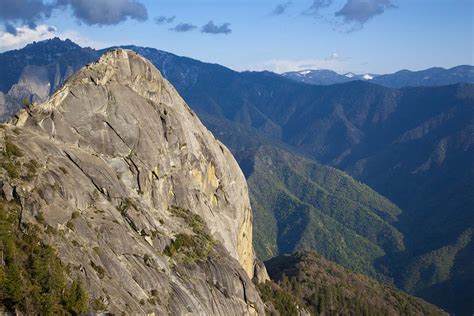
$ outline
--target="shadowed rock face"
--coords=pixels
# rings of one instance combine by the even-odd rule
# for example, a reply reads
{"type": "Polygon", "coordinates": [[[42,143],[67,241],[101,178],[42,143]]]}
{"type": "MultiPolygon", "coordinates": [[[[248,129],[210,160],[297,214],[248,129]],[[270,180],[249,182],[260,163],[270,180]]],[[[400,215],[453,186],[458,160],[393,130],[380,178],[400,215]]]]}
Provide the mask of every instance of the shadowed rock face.
{"type": "Polygon", "coordinates": [[[72,267],[73,273],[82,275],[93,297],[101,299],[110,311],[153,312],[160,314],[217,314],[234,315],[263,313],[263,304],[250,280],[253,276],[254,256],[252,245],[252,217],[245,178],[231,154],[202,124],[173,88],[149,62],[132,51],[116,50],[103,55],[98,62],[82,69],[46,102],[21,111],[13,121],[0,127],[0,147],[16,169],[16,174],[0,168],[0,181],[13,188],[15,196],[22,206],[22,220],[39,225],[45,240],[56,247],[62,260],[72,267]]]}
{"type": "Polygon", "coordinates": [[[19,109],[19,102],[13,99],[7,94],[0,92],[0,122],[3,122],[12,117],[19,109]]]}

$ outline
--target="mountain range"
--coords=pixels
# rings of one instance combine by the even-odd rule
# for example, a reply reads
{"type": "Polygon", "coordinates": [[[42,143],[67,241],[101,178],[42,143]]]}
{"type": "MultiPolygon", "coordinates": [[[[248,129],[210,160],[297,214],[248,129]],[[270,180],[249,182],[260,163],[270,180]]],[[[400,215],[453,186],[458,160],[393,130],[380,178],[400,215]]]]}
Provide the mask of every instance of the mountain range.
{"type": "Polygon", "coordinates": [[[368,73],[363,75],[351,73],[340,74],[334,71],[326,69],[319,69],[315,70],[307,70],[287,72],[280,74],[285,77],[293,80],[299,82],[318,85],[329,85],[339,83],[343,83],[358,80],[373,80],[377,75],[368,73]]]}
{"type": "Polygon", "coordinates": [[[401,70],[391,74],[386,74],[380,75],[368,73],[364,74],[356,74],[352,73],[340,74],[331,70],[324,69],[295,71],[283,73],[282,76],[300,82],[317,85],[328,85],[360,80],[365,81],[369,81],[386,87],[395,88],[425,86],[438,86],[462,83],[474,83],[474,66],[468,65],[462,65],[447,69],[439,67],[435,67],[419,71],[401,70]]]}
{"type": "MultiPolygon", "coordinates": [[[[257,253],[264,259],[302,249],[315,249],[330,259],[354,270],[393,284],[457,314],[469,314],[473,309],[469,293],[473,292],[474,276],[473,263],[474,189],[471,180],[474,174],[473,157],[473,122],[474,86],[466,83],[437,87],[386,88],[371,82],[356,81],[326,86],[318,86],[302,83],[268,72],[236,72],[217,64],[209,64],[150,48],[127,46],[150,60],[172,84],[209,129],[232,150],[247,178],[254,210],[254,243],[257,253]]],[[[37,100],[52,92],[75,69],[95,59],[107,50],[97,51],[56,39],[29,45],[24,49],[0,54],[0,76],[1,90],[10,101],[4,119],[20,108],[20,99],[37,100]],[[16,100],[16,108],[10,105],[16,100]]]]}

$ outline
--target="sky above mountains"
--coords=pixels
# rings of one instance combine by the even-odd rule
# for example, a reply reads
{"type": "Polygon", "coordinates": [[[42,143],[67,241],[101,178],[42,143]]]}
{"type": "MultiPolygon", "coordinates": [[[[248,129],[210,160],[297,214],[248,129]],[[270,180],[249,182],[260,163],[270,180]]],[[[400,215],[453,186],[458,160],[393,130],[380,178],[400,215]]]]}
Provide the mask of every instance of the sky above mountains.
{"type": "Polygon", "coordinates": [[[210,62],[222,64],[236,70],[268,70],[279,72],[308,69],[331,69],[341,73],[348,72],[367,73],[388,73],[403,69],[419,70],[435,66],[448,67],[463,64],[474,64],[474,1],[470,0],[236,0],[0,0],[0,51],[19,48],[30,42],[57,36],[75,41],[82,45],[97,48],[125,44],[148,46],[210,62]]]}

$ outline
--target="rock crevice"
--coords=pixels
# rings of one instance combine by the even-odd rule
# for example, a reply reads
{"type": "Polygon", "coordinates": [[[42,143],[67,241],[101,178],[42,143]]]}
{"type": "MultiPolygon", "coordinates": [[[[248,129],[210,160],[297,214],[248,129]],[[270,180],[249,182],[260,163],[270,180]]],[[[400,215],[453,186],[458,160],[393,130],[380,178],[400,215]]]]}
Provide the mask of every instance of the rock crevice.
{"type": "Polygon", "coordinates": [[[14,188],[26,186],[29,190],[24,202],[24,219],[41,227],[45,240],[57,248],[62,260],[73,267],[73,273],[82,275],[94,297],[106,301],[111,311],[153,311],[158,314],[250,314],[263,313],[263,305],[251,281],[254,271],[254,253],[252,245],[252,216],[245,178],[230,152],[205,128],[173,88],[152,64],[132,51],[118,49],[107,53],[96,63],[87,66],[74,75],[47,101],[22,111],[8,124],[2,125],[3,132],[0,143],[8,140],[15,143],[22,154],[15,160],[18,177],[13,177],[0,168],[0,180],[14,188]],[[24,176],[27,160],[35,160],[38,166],[33,175],[24,176]],[[43,213],[44,221],[39,223],[36,216],[43,213]],[[163,293],[158,300],[153,293],[163,293]],[[177,208],[184,211],[178,213],[171,211],[177,208]]]}

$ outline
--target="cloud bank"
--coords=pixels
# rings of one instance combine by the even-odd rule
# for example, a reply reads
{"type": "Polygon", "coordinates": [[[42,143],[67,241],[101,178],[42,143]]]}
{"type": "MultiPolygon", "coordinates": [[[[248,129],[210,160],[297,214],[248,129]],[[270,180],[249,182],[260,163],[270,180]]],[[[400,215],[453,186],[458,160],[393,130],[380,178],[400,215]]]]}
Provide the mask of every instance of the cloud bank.
{"type": "Polygon", "coordinates": [[[303,14],[308,15],[319,16],[320,14],[320,10],[328,7],[331,6],[331,5],[333,1],[331,0],[313,0],[313,2],[311,6],[306,10],[303,13],[303,14]]]}
{"type": "Polygon", "coordinates": [[[14,36],[16,36],[18,33],[16,29],[13,25],[9,23],[5,23],[5,32],[6,32],[14,36]]]}
{"type": "Polygon", "coordinates": [[[74,15],[79,21],[89,25],[112,25],[117,24],[129,18],[139,21],[144,21],[148,19],[148,13],[146,7],[141,3],[135,0],[59,0],[59,5],[68,6],[71,8],[74,15]]]}
{"type": "Polygon", "coordinates": [[[0,21],[7,22],[19,22],[19,23],[31,25],[42,19],[46,18],[50,16],[53,9],[58,5],[57,3],[47,4],[41,0],[2,0],[0,3],[0,21]]]}
{"type": "Polygon", "coordinates": [[[159,25],[172,23],[175,20],[176,16],[169,16],[171,17],[163,16],[159,16],[154,19],[155,24],[159,25]]]}
{"type": "Polygon", "coordinates": [[[284,14],[287,10],[293,3],[292,1],[287,1],[289,2],[282,3],[277,5],[272,12],[272,15],[280,15],[284,14]]]}
{"type": "Polygon", "coordinates": [[[38,22],[51,16],[53,11],[64,11],[70,9],[73,15],[80,23],[84,23],[88,25],[96,25],[100,26],[117,24],[128,19],[133,19],[139,21],[144,21],[148,19],[148,13],[146,8],[142,3],[137,0],[52,0],[48,1],[44,0],[0,0],[0,21],[3,22],[6,28],[7,24],[17,24],[28,25],[31,29],[35,28],[38,22]]]}
{"type": "Polygon", "coordinates": [[[225,35],[232,33],[232,31],[230,28],[230,23],[224,23],[220,25],[216,25],[213,21],[210,21],[202,27],[201,30],[202,33],[215,34],[227,34],[225,35]]]}
{"type": "MultiPolygon", "coordinates": [[[[332,17],[338,19],[342,19],[342,23],[346,25],[350,25],[351,27],[350,31],[361,29],[363,25],[374,17],[382,14],[388,9],[397,7],[392,2],[392,0],[345,0],[343,7],[336,11],[334,7],[337,2],[330,0],[313,0],[312,5],[303,12],[303,15],[312,16],[316,18],[330,19],[332,17]],[[327,8],[331,8],[332,13],[326,14],[322,14],[321,11],[327,8]]],[[[340,25],[340,22],[333,22],[340,25]]]]}
{"type": "Polygon", "coordinates": [[[169,30],[182,33],[192,31],[198,27],[190,23],[180,23],[174,27],[169,29],[169,30]]]}
{"type": "Polygon", "coordinates": [[[371,19],[376,16],[384,13],[386,9],[395,8],[395,7],[390,0],[348,0],[342,9],[336,12],[335,15],[337,17],[342,17],[347,24],[353,22],[362,25],[371,19]]]}

